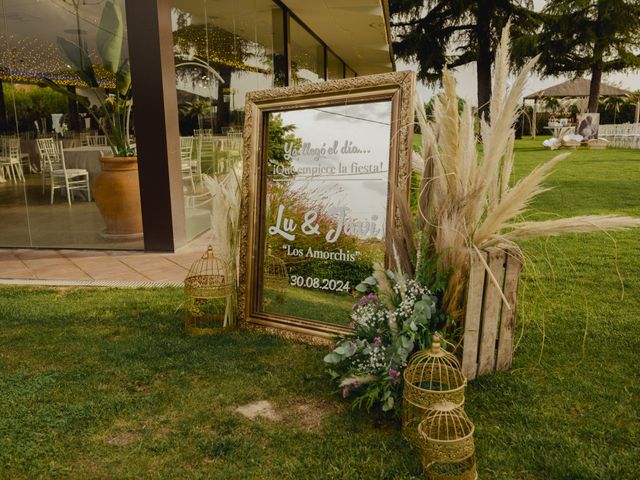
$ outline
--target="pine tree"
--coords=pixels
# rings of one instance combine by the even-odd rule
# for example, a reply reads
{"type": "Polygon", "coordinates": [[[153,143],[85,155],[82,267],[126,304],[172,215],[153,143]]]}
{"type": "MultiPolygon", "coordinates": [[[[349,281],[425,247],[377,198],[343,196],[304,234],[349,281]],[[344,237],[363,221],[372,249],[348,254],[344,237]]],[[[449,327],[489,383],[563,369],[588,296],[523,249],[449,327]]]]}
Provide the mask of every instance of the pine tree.
{"type": "Polygon", "coordinates": [[[542,55],[540,65],[542,73],[548,75],[570,74],[578,78],[588,72],[591,76],[590,92],[588,108],[589,112],[597,112],[602,74],[635,69],[640,69],[640,0],[549,0],[543,11],[544,17],[544,26],[538,43],[542,55]]]}
{"type": "Polygon", "coordinates": [[[389,0],[393,31],[396,40],[393,45],[396,56],[407,61],[416,61],[419,65],[418,77],[430,84],[439,81],[445,67],[450,69],[477,62],[478,105],[480,114],[486,116],[491,95],[491,71],[500,34],[508,20],[512,19],[511,32],[513,43],[512,57],[517,65],[534,54],[535,34],[540,25],[540,15],[533,12],[533,0],[389,0]]]}

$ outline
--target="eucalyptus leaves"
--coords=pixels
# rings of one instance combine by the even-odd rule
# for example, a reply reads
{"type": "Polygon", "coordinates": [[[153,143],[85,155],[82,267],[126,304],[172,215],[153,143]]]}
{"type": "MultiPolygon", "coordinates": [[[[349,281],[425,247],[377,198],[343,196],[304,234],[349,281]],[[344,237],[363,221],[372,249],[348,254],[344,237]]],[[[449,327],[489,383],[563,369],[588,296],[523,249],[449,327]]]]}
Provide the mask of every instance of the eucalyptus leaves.
{"type": "Polygon", "coordinates": [[[437,294],[404,274],[387,271],[378,266],[373,276],[369,277],[355,288],[364,296],[355,304],[351,315],[354,332],[338,341],[332,350],[324,359],[330,373],[342,389],[342,397],[353,397],[353,406],[369,408],[380,406],[383,411],[393,411],[398,404],[402,391],[402,372],[411,354],[418,349],[427,348],[431,343],[433,334],[444,327],[447,317],[440,309],[437,294]]]}

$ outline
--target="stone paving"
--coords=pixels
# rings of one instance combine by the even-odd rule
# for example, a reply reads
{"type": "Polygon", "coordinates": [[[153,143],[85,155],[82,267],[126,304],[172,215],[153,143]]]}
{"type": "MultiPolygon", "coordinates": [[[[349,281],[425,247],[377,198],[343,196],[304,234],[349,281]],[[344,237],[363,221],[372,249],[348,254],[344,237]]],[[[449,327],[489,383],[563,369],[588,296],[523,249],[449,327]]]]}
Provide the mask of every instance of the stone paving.
{"type": "Polygon", "coordinates": [[[0,281],[5,280],[19,281],[24,279],[26,283],[32,280],[51,281],[52,285],[59,281],[89,281],[182,283],[192,263],[204,253],[209,242],[209,235],[205,234],[173,253],[150,253],[131,251],[107,251],[35,249],[0,249],[0,281]]]}

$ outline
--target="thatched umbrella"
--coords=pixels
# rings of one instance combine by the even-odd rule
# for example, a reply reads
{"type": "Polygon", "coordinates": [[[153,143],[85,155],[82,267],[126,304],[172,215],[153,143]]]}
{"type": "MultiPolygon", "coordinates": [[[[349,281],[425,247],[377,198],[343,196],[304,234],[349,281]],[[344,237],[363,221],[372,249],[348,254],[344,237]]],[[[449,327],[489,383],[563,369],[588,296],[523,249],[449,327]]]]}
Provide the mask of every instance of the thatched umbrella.
{"type": "MultiPolygon", "coordinates": [[[[533,139],[535,137],[535,131],[537,107],[537,103],[543,99],[554,98],[576,98],[589,97],[590,87],[590,79],[578,78],[577,79],[569,80],[541,90],[524,97],[523,102],[523,107],[528,100],[533,100],[533,111],[532,126],[531,130],[533,139]]],[[[610,85],[602,82],[600,92],[600,97],[625,97],[632,96],[633,92],[610,85]]],[[[636,107],[636,112],[640,107],[640,103],[636,107]]]]}

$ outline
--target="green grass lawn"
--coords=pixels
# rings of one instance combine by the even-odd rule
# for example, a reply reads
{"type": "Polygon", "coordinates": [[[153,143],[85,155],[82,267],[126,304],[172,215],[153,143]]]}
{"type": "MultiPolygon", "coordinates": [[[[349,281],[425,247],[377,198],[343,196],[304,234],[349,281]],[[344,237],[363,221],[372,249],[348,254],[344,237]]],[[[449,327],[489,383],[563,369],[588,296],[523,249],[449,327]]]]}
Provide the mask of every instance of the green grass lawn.
{"type": "MultiPolygon", "coordinates": [[[[186,338],[181,332],[180,290],[67,290],[4,288],[0,290],[0,478],[108,478],[421,479],[420,462],[393,422],[345,409],[322,370],[323,349],[246,331],[205,338],[186,338]],[[271,400],[280,416],[280,421],[251,421],[234,412],[236,406],[259,400],[271,400]]],[[[475,424],[480,479],[637,479],[640,462],[640,389],[637,363],[640,352],[640,230],[627,233],[574,235],[523,244],[529,260],[520,293],[518,326],[523,328],[512,371],[488,376],[469,384],[466,407],[475,424]]],[[[595,151],[579,150],[561,164],[549,182],[556,187],[534,204],[536,218],[593,213],[622,213],[640,216],[640,151],[622,150],[595,151]]],[[[523,175],[538,163],[556,154],[540,149],[541,140],[517,142],[516,176],[523,175]]]]}
{"type": "Polygon", "coordinates": [[[352,322],[350,316],[351,308],[355,301],[351,294],[335,292],[326,292],[315,289],[305,289],[288,285],[284,296],[279,292],[265,289],[265,296],[266,304],[264,308],[265,312],[294,317],[301,317],[305,319],[341,325],[346,325],[352,322]]]}

